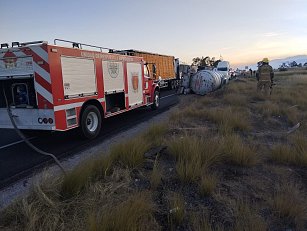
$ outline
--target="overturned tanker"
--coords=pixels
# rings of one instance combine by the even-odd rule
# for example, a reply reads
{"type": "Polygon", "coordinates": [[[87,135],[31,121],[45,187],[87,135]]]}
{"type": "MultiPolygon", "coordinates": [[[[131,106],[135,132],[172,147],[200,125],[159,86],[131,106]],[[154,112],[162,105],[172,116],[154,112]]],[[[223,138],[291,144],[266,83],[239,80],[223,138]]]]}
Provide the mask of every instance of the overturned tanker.
{"type": "Polygon", "coordinates": [[[220,73],[216,71],[206,70],[201,70],[196,73],[190,77],[190,88],[195,94],[204,95],[213,91],[214,91],[222,86],[222,85],[227,83],[227,78],[226,78],[220,73]]]}

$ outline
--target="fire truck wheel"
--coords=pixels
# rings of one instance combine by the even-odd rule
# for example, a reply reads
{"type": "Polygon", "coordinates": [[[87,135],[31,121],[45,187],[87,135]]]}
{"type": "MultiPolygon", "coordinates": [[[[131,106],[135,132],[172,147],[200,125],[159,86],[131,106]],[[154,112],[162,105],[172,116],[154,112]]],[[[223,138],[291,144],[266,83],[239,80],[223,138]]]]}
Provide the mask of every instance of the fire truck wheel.
{"type": "Polygon", "coordinates": [[[81,126],[82,133],[86,138],[91,139],[97,137],[100,132],[101,126],[101,116],[100,112],[96,106],[92,105],[88,105],[84,110],[81,116],[81,122],[80,126],[81,126]]]}
{"type": "Polygon", "coordinates": [[[154,110],[158,108],[160,104],[160,100],[159,93],[160,92],[156,91],[154,93],[154,99],[153,103],[151,107],[153,108],[151,109],[155,109],[154,110]]]}

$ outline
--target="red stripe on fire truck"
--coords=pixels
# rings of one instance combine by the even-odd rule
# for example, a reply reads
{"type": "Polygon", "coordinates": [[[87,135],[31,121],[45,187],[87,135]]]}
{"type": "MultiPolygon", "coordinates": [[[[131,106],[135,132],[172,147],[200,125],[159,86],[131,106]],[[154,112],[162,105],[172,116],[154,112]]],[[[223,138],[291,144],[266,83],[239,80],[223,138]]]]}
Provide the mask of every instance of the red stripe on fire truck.
{"type": "Polygon", "coordinates": [[[51,85],[43,78],[37,73],[35,75],[35,81],[39,84],[49,92],[51,93],[52,91],[51,85]]]}

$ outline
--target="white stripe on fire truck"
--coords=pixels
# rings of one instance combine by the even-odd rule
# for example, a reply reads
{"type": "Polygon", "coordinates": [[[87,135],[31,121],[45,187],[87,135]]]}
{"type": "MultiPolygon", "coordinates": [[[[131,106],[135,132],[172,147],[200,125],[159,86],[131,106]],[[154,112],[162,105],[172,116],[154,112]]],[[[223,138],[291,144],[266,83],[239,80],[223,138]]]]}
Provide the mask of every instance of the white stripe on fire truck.
{"type": "Polygon", "coordinates": [[[54,106],[54,111],[59,111],[73,108],[77,107],[81,107],[82,106],[84,102],[78,102],[76,103],[66,104],[64,105],[54,106]]]}
{"type": "Polygon", "coordinates": [[[30,49],[40,57],[46,62],[48,63],[48,53],[43,49],[39,46],[33,46],[28,48],[30,48],[30,49]]]}
{"type": "Polygon", "coordinates": [[[31,50],[40,57],[47,63],[48,63],[48,54],[44,49],[39,46],[34,46],[29,48],[31,49],[31,50]]]}
{"type": "MultiPolygon", "coordinates": [[[[59,111],[73,108],[77,107],[81,107],[82,106],[84,102],[79,102],[75,103],[72,103],[63,105],[55,106],[54,107],[54,111],[59,111]]],[[[104,102],[106,100],[103,98],[98,98],[97,100],[100,102],[104,102]]]]}
{"type": "Polygon", "coordinates": [[[37,62],[33,62],[33,68],[35,72],[36,72],[45,80],[50,84],[51,84],[50,74],[36,63],[37,62]]]}
{"type": "Polygon", "coordinates": [[[40,84],[35,81],[35,88],[38,93],[52,104],[53,104],[53,99],[52,94],[40,85],[40,84]]]}

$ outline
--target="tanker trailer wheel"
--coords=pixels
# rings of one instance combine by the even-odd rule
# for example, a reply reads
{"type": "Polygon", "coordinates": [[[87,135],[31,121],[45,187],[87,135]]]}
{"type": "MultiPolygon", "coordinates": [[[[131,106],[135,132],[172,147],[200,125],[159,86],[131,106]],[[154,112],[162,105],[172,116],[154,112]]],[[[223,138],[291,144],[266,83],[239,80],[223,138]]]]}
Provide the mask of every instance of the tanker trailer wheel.
{"type": "Polygon", "coordinates": [[[156,109],[158,108],[160,104],[160,100],[159,93],[160,92],[156,91],[154,93],[154,100],[152,106],[151,104],[151,108],[155,110],[156,109]]]}
{"type": "Polygon", "coordinates": [[[99,110],[96,106],[92,105],[88,105],[84,110],[81,116],[81,119],[80,124],[82,133],[85,138],[92,139],[96,137],[97,137],[100,132],[101,126],[101,115],[99,110]]]}

